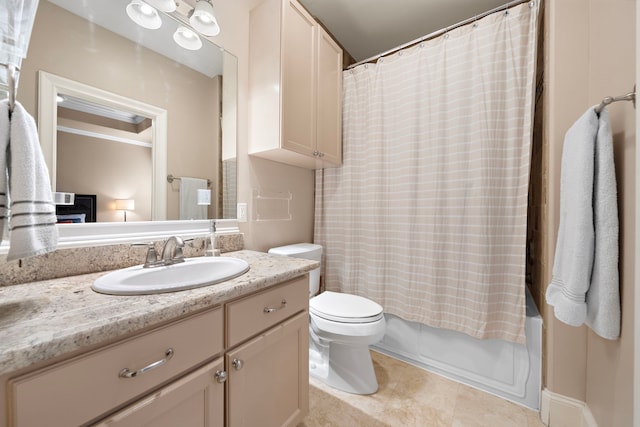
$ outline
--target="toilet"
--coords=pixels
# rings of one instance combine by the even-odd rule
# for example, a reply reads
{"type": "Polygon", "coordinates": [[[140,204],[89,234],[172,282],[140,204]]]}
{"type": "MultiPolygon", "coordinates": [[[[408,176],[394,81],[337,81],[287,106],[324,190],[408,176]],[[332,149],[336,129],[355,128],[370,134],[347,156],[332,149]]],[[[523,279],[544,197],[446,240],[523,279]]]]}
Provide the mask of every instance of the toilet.
{"type": "MultiPolygon", "coordinates": [[[[310,271],[309,280],[310,347],[309,352],[309,371],[312,376],[337,389],[356,394],[371,394],[377,391],[378,385],[368,346],[381,340],[385,333],[386,325],[382,306],[364,297],[348,294],[326,291],[316,296],[319,289],[320,277],[320,268],[310,271]]],[[[300,243],[269,249],[270,254],[310,259],[320,261],[322,254],[322,246],[308,243],[300,243]]]]}

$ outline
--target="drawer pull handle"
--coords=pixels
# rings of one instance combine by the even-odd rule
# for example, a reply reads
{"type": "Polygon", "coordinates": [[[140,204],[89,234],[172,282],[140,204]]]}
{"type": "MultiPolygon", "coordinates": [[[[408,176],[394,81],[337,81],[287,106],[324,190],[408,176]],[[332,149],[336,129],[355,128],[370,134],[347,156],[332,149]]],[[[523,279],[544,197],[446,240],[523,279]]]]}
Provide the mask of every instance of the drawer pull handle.
{"type": "Polygon", "coordinates": [[[166,350],[164,359],[159,360],[154,362],[136,371],[132,371],[127,368],[122,369],[119,374],[119,377],[124,378],[134,378],[143,374],[151,370],[163,365],[172,358],[174,354],[174,349],[170,348],[166,350]]]}
{"type": "Polygon", "coordinates": [[[233,367],[237,370],[241,370],[243,366],[243,361],[239,359],[233,359],[232,364],[233,367]]]}
{"type": "Polygon", "coordinates": [[[287,302],[284,298],[281,302],[281,303],[280,307],[275,307],[277,308],[271,307],[265,307],[264,309],[264,313],[271,313],[277,311],[286,307],[287,302]]]}

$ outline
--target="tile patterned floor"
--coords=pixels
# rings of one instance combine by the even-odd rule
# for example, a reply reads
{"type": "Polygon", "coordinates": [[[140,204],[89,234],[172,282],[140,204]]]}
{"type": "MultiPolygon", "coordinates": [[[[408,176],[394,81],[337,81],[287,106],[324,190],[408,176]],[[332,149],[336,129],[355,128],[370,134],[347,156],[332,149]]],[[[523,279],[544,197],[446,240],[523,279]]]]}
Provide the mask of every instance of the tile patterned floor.
{"type": "Polygon", "coordinates": [[[544,427],[538,413],[500,398],[439,376],[377,352],[371,351],[379,384],[378,392],[369,396],[354,395],[333,389],[311,377],[310,398],[310,413],[299,427],[326,427],[330,426],[343,427],[385,427],[389,426],[420,427],[544,427]]]}

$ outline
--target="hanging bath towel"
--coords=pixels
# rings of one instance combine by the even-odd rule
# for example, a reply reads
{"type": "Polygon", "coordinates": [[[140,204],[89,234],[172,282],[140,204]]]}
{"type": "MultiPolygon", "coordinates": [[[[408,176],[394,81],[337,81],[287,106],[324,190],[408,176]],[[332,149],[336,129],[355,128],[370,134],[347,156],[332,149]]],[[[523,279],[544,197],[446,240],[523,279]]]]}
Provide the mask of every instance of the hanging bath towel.
{"type": "Polygon", "coordinates": [[[192,220],[207,219],[207,205],[198,205],[197,189],[207,189],[207,182],[205,179],[185,177],[181,177],[180,182],[180,220],[192,220]]]}
{"type": "Polygon", "coordinates": [[[8,177],[7,172],[7,153],[9,141],[10,126],[9,119],[9,111],[8,102],[5,100],[0,102],[0,241],[7,237],[7,227],[9,211],[8,177]]]}
{"type": "Polygon", "coordinates": [[[11,260],[38,255],[55,250],[57,246],[58,234],[56,223],[55,205],[53,201],[49,173],[41,151],[36,125],[33,119],[20,103],[16,102],[10,121],[10,128],[9,151],[7,162],[7,167],[9,175],[9,194],[10,204],[9,233],[10,245],[7,260],[11,260]]]}
{"type": "Polygon", "coordinates": [[[621,312],[620,305],[618,260],[619,248],[619,229],[617,199],[617,189],[613,151],[613,141],[608,112],[606,108],[599,114],[599,127],[595,145],[593,199],[593,207],[595,242],[595,246],[593,268],[589,290],[587,294],[587,315],[586,324],[592,328],[601,337],[609,339],[617,339],[620,334],[620,322],[621,312]]]}
{"type": "Polygon", "coordinates": [[[618,338],[620,318],[618,275],[618,223],[616,187],[611,134],[606,109],[599,117],[591,107],[569,130],[565,136],[561,168],[560,218],[552,280],[547,289],[546,300],[554,309],[555,317],[572,326],[579,326],[586,322],[593,330],[604,338],[613,339],[618,338]]]}

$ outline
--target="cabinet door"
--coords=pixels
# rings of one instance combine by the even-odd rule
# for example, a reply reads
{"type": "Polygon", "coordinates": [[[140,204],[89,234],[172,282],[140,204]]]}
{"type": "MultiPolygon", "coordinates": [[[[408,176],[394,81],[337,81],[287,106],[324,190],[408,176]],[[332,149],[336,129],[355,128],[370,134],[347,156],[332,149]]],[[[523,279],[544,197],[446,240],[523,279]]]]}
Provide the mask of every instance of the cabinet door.
{"type": "Polygon", "coordinates": [[[304,311],[227,354],[226,361],[229,375],[227,383],[228,390],[228,425],[249,427],[262,426],[296,426],[308,412],[308,321],[308,312],[304,311]]]}
{"type": "Polygon", "coordinates": [[[166,386],[147,397],[140,400],[101,422],[95,425],[101,427],[142,427],[146,426],[161,427],[222,427],[224,423],[224,384],[218,382],[216,373],[224,371],[223,359],[221,358],[166,386]]]}
{"type": "Polygon", "coordinates": [[[282,40],[281,54],[282,68],[281,97],[282,121],[282,147],[304,155],[313,156],[316,149],[316,107],[315,103],[316,89],[316,57],[315,53],[316,33],[316,24],[312,17],[294,0],[284,0],[282,40]]]}
{"type": "Polygon", "coordinates": [[[343,52],[340,46],[319,26],[318,31],[317,53],[318,73],[317,81],[318,85],[317,92],[318,96],[317,111],[317,151],[321,153],[320,158],[324,166],[337,165],[342,164],[342,74],[343,52]]]}

